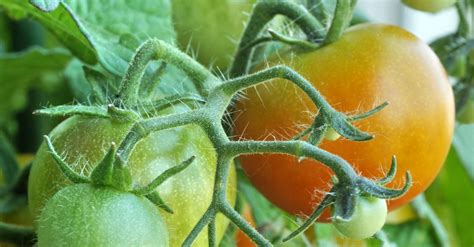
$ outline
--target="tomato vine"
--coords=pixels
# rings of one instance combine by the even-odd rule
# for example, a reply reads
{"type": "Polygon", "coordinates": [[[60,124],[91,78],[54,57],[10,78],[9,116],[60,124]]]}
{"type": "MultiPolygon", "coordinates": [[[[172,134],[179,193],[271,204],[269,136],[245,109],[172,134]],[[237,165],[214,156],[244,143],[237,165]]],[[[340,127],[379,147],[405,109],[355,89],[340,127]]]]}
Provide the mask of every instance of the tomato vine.
{"type": "MultiPolygon", "coordinates": [[[[316,207],[312,215],[296,230],[284,239],[286,241],[301,233],[316,220],[325,208],[331,205],[333,209],[333,218],[339,222],[350,221],[362,196],[369,196],[382,199],[391,199],[403,195],[411,186],[410,172],[406,173],[405,185],[398,189],[385,188],[385,184],[391,181],[396,171],[396,158],[392,159],[392,166],[384,179],[376,181],[360,176],[347,161],[322,149],[317,146],[328,131],[333,130],[342,136],[352,141],[366,141],[372,139],[371,135],[355,127],[351,122],[369,117],[386,107],[385,103],[364,114],[353,116],[348,116],[334,109],[311,83],[288,66],[275,66],[253,73],[249,73],[254,53],[253,46],[259,44],[260,35],[268,22],[277,14],[283,14],[296,23],[307,36],[305,40],[298,41],[273,33],[271,41],[275,40],[312,49],[328,44],[338,39],[349,22],[356,0],[337,0],[335,16],[327,33],[321,23],[304,7],[285,1],[258,2],[242,38],[227,80],[220,79],[183,52],[161,40],[151,39],[142,44],[136,51],[121,82],[119,91],[107,106],[94,106],[70,105],[53,107],[40,110],[35,113],[53,116],[92,116],[100,118],[112,118],[118,121],[133,122],[133,126],[121,143],[112,145],[107,154],[88,178],[74,172],[54,150],[52,143],[46,137],[46,142],[53,157],[65,175],[71,180],[77,183],[94,183],[145,196],[157,205],[163,206],[162,200],[153,190],[167,178],[182,170],[193,161],[193,156],[181,164],[165,172],[145,187],[133,188],[128,161],[136,145],[143,139],[152,133],[187,125],[196,125],[202,128],[212,143],[217,154],[216,174],[211,204],[184,241],[183,246],[190,246],[202,230],[207,226],[209,246],[216,246],[216,215],[221,212],[260,246],[271,246],[270,242],[266,239],[241,216],[226,199],[226,185],[232,160],[242,155],[269,153],[280,153],[318,161],[330,168],[335,174],[332,191],[325,196],[322,203],[316,207]],[[284,141],[235,141],[230,139],[221,122],[236,95],[243,90],[276,78],[284,79],[301,89],[319,110],[311,126],[292,140],[284,141]],[[196,88],[200,95],[175,95],[167,99],[149,104],[146,111],[151,111],[189,100],[199,102],[196,107],[185,112],[162,116],[148,117],[137,110],[141,105],[139,94],[144,74],[148,64],[155,59],[177,67],[193,79],[196,88]],[[306,141],[300,138],[307,135],[311,136],[306,141]]],[[[22,233],[21,229],[14,229],[19,237],[22,233]]]]}

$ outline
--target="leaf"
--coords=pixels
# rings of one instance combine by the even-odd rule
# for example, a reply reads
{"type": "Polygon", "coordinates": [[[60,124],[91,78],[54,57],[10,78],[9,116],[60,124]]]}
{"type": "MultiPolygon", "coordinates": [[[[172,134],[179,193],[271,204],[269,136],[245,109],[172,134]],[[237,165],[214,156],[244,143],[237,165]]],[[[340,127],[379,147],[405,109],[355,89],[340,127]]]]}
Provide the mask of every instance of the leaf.
{"type": "Polygon", "coordinates": [[[20,196],[12,194],[8,194],[6,195],[1,197],[0,200],[0,214],[5,214],[10,213],[22,206],[26,206],[27,202],[26,196],[20,196]]]}
{"type": "Polygon", "coordinates": [[[15,153],[14,149],[2,132],[0,132],[0,174],[2,178],[2,185],[4,181],[6,185],[10,185],[14,180],[15,177],[19,171],[19,166],[15,157],[15,153]]]}
{"type": "Polygon", "coordinates": [[[33,87],[40,88],[46,88],[52,84],[56,83],[61,77],[61,73],[71,58],[67,51],[63,49],[52,49],[48,50],[43,48],[33,47],[23,52],[17,53],[0,54],[0,86],[1,84],[0,97],[2,100],[2,104],[0,104],[0,126],[4,126],[14,113],[22,109],[26,104],[27,98],[26,94],[29,88],[33,87]]]}
{"type": "Polygon", "coordinates": [[[474,124],[461,124],[456,126],[453,142],[454,147],[460,159],[461,163],[464,167],[469,175],[472,181],[474,182],[474,124]]]}
{"type": "Polygon", "coordinates": [[[7,52],[10,48],[11,46],[11,37],[9,24],[4,14],[0,12],[0,54],[7,52]]]}
{"type": "Polygon", "coordinates": [[[464,168],[455,144],[449,152],[445,165],[435,181],[427,191],[425,195],[429,202],[447,230],[452,246],[474,246],[474,234],[472,234],[472,219],[474,219],[474,212],[471,205],[474,205],[474,184],[464,168]]]}
{"type": "Polygon", "coordinates": [[[402,224],[396,225],[385,225],[383,229],[387,236],[390,241],[394,243],[398,246],[415,246],[434,247],[438,246],[431,235],[431,231],[432,229],[430,225],[420,220],[414,220],[402,224]]]}
{"type": "Polygon", "coordinates": [[[50,13],[43,12],[33,6],[24,0],[0,0],[0,8],[5,8],[12,18],[20,19],[25,17],[25,15],[30,16],[37,20],[46,28],[76,56],[87,63],[93,64],[97,62],[97,53],[84,30],[79,21],[72,13],[70,8],[64,4],[60,4],[56,10],[50,13]]]}
{"type": "Polygon", "coordinates": [[[43,11],[48,12],[52,11],[58,7],[60,3],[60,0],[30,0],[30,3],[34,5],[36,7],[43,11]]]}
{"type": "Polygon", "coordinates": [[[39,21],[69,48],[74,54],[87,63],[93,64],[97,60],[109,71],[118,75],[122,75],[136,47],[131,49],[121,44],[120,38],[124,35],[133,34],[140,44],[148,38],[157,38],[173,44],[175,35],[171,19],[171,5],[169,0],[137,0],[133,1],[123,0],[66,0],[60,3],[57,9],[49,13],[42,12],[30,6],[25,6],[25,2],[18,0],[3,0],[0,4],[9,9],[18,9],[26,11],[39,21]]]}
{"type": "MultiPolygon", "coordinates": [[[[11,11],[24,11],[39,21],[49,30],[67,47],[78,57],[86,63],[93,64],[98,60],[107,70],[118,75],[122,75],[136,47],[132,48],[123,45],[120,40],[123,35],[134,34],[139,44],[149,38],[155,37],[170,43],[174,43],[175,37],[171,19],[171,6],[169,0],[137,0],[133,1],[121,0],[65,0],[53,11],[49,13],[43,12],[20,0],[2,0],[0,5],[11,11]]],[[[40,1],[33,2],[53,2],[45,0],[40,1]]]]}

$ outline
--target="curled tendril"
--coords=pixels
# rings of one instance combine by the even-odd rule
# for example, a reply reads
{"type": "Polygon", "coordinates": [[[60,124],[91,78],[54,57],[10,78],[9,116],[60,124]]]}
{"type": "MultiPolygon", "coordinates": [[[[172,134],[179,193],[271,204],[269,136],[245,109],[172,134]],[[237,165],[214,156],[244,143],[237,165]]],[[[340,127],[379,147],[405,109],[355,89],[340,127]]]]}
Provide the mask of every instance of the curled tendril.
{"type": "Polygon", "coordinates": [[[399,189],[392,189],[380,186],[378,183],[363,177],[360,177],[358,181],[358,185],[361,189],[361,190],[370,195],[383,199],[393,199],[401,196],[406,193],[411,186],[412,184],[412,178],[410,172],[407,171],[405,175],[405,183],[403,187],[399,189]]]}
{"type": "Polygon", "coordinates": [[[396,173],[397,169],[397,162],[395,154],[393,157],[392,155],[391,165],[389,171],[388,171],[386,176],[378,181],[377,182],[378,184],[383,185],[384,185],[392,181],[396,173]]]}

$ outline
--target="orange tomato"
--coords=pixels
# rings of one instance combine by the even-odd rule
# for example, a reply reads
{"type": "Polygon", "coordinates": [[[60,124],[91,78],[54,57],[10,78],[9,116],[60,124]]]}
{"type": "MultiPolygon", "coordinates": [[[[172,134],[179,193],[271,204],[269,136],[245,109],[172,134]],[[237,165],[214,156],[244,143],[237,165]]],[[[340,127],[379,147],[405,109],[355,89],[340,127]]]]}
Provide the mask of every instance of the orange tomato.
{"type": "MultiPolygon", "coordinates": [[[[405,172],[410,171],[413,177],[413,185],[405,195],[388,202],[391,210],[407,203],[429,186],[439,172],[450,146],[454,125],[454,103],[453,94],[445,71],[436,55],[427,45],[415,36],[399,27],[379,24],[363,24],[351,28],[336,42],[312,52],[280,54],[279,59],[268,62],[272,65],[283,64],[290,66],[311,82],[334,108],[349,115],[365,112],[386,101],[390,102],[389,106],[367,119],[354,123],[357,127],[374,135],[374,139],[366,142],[354,142],[343,138],[333,141],[324,141],[320,147],[345,159],[363,176],[373,179],[382,178],[389,168],[391,157],[395,154],[399,163],[396,178],[388,186],[394,188],[402,187],[405,172]]],[[[273,203],[292,214],[308,216],[331,186],[331,170],[318,162],[308,159],[298,162],[296,157],[280,154],[242,155],[241,162],[247,175],[255,186],[273,203]]],[[[235,115],[235,135],[240,138],[258,140],[287,140],[312,123],[317,109],[304,93],[287,81],[276,79],[268,83],[249,89],[236,106],[239,112],[235,115]]],[[[328,209],[320,220],[329,221],[328,209]]]]}

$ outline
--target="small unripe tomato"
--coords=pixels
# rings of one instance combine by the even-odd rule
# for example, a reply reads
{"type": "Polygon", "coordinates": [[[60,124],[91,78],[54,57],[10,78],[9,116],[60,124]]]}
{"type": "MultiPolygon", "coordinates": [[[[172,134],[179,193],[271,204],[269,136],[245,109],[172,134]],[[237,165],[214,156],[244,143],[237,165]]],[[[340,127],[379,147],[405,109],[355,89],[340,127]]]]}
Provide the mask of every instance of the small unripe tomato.
{"type": "Polygon", "coordinates": [[[350,220],[346,221],[338,220],[337,218],[333,220],[334,225],[338,231],[349,238],[354,239],[363,239],[368,238],[372,236],[382,228],[385,223],[388,211],[386,201],[378,198],[361,196],[358,200],[355,209],[354,213],[350,220]]]}
{"type": "Polygon", "coordinates": [[[414,9],[420,10],[421,11],[435,13],[447,8],[455,4],[457,0],[402,0],[403,3],[408,6],[414,9]]]}
{"type": "Polygon", "coordinates": [[[89,184],[76,184],[64,188],[53,196],[46,204],[38,222],[38,245],[51,247],[58,246],[112,246],[168,246],[168,235],[166,227],[160,215],[157,207],[146,198],[111,188],[94,186],[89,184]]]}

